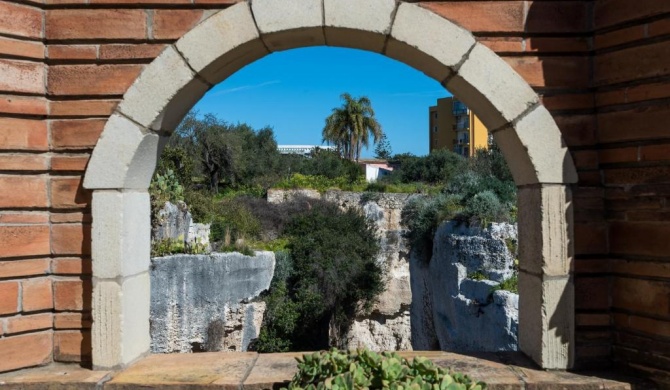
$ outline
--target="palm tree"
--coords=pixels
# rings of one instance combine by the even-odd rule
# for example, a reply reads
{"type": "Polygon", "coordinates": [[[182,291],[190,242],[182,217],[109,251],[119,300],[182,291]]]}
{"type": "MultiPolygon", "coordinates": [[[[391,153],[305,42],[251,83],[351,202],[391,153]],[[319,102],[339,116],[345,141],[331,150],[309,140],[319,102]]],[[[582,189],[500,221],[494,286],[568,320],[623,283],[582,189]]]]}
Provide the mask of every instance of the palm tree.
{"type": "Polygon", "coordinates": [[[332,114],[326,118],[326,123],[322,133],[323,141],[336,146],[339,153],[349,159],[357,161],[359,160],[363,146],[369,147],[370,141],[370,135],[375,145],[381,138],[383,133],[381,125],[376,120],[374,111],[371,105],[371,101],[367,97],[353,98],[349,93],[345,93],[340,96],[344,102],[342,107],[334,108],[332,114]]]}

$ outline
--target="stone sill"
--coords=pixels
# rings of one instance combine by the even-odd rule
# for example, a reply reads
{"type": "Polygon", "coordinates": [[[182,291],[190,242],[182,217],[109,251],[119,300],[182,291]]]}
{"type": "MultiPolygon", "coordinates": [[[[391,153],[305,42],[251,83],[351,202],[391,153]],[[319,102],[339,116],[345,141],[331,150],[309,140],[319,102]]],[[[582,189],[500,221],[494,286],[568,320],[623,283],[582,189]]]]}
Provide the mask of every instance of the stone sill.
{"type": "MultiPolygon", "coordinates": [[[[275,389],[292,378],[296,370],[295,358],[303,353],[268,354],[224,352],[212,353],[152,355],[142,359],[124,370],[114,372],[108,371],[92,371],[75,365],[55,364],[0,375],[0,387],[12,389],[127,389],[148,388],[191,389],[208,388],[250,390],[275,389]]],[[[634,379],[621,377],[614,381],[609,374],[597,375],[559,371],[545,371],[537,369],[525,358],[517,353],[462,355],[445,352],[430,351],[426,352],[398,352],[403,357],[426,356],[442,367],[450,367],[475,379],[487,382],[489,389],[521,390],[526,389],[548,390],[552,389],[613,389],[620,390],[653,388],[634,379]]]]}

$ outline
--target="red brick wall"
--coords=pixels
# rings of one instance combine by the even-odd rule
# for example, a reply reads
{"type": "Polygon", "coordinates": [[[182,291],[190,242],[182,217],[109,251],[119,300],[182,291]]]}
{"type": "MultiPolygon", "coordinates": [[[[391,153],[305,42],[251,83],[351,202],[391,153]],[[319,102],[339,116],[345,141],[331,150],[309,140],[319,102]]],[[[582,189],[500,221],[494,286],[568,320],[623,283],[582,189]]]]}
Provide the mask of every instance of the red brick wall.
{"type": "Polygon", "coordinates": [[[616,363],[642,369],[670,385],[670,226],[670,82],[670,2],[650,0],[598,0],[594,10],[594,86],[596,94],[599,172],[604,192],[603,203],[609,253],[607,265],[612,276],[609,301],[612,314],[613,358],[616,363]]]}
{"type": "MultiPolygon", "coordinates": [[[[422,5],[473,31],[479,40],[501,55],[534,87],[554,116],[575,159],[581,181],[574,191],[576,268],[577,356],[580,367],[604,366],[613,361],[637,368],[670,372],[670,301],[670,205],[670,41],[670,2],[662,0],[548,0],[526,1],[508,0],[426,1],[422,5]]],[[[25,5],[0,0],[0,227],[0,351],[8,351],[11,358],[0,361],[0,372],[50,361],[86,361],[90,359],[90,195],[79,185],[90,153],[111,111],[138,74],[167,44],[176,40],[203,18],[235,0],[36,0],[25,5]]]]}

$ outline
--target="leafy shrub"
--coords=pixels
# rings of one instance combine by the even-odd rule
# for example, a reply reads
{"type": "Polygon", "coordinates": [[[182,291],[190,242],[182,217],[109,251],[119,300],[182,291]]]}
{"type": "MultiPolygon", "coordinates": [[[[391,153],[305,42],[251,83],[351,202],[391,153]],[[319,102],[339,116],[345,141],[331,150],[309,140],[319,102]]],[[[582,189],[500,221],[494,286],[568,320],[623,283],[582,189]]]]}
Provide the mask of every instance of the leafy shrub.
{"type": "Polygon", "coordinates": [[[409,200],[402,212],[401,219],[403,224],[407,229],[405,236],[409,240],[410,246],[420,257],[426,261],[429,260],[432,253],[433,241],[436,231],[440,223],[445,220],[455,218],[462,209],[460,196],[454,195],[445,195],[443,194],[435,197],[417,197],[409,200]]]}
{"type": "Polygon", "coordinates": [[[352,191],[361,190],[367,186],[364,176],[358,176],[353,182],[349,176],[342,176],[331,178],[326,176],[316,175],[304,175],[299,173],[295,173],[288,178],[279,182],[275,186],[275,188],[284,189],[313,189],[322,192],[332,189],[350,190],[352,191]]]}
{"type": "Polygon", "coordinates": [[[266,304],[266,310],[264,315],[263,322],[258,338],[249,346],[249,350],[254,350],[262,353],[281,352],[287,352],[293,350],[296,330],[300,316],[299,303],[294,301],[289,295],[288,287],[286,281],[275,282],[273,277],[273,285],[270,290],[269,294],[265,295],[264,300],[266,304]]]}
{"type": "Polygon", "coordinates": [[[465,159],[457,154],[447,150],[437,150],[424,157],[420,157],[409,154],[402,154],[394,156],[389,162],[394,166],[394,171],[382,181],[392,183],[410,183],[419,182],[437,184],[443,184],[448,183],[455,174],[460,170],[465,163],[465,159]]]}
{"type": "Polygon", "coordinates": [[[473,280],[479,281],[488,279],[488,276],[485,274],[480,270],[476,271],[467,275],[467,278],[473,280]]]}
{"type": "Polygon", "coordinates": [[[151,207],[152,225],[156,225],[158,222],[158,213],[164,206],[166,202],[170,202],[175,203],[184,199],[184,190],[174,172],[170,168],[163,174],[155,174],[150,184],[149,190],[151,202],[151,207]]]}
{"type": "Polygon", "coordinates": [[[333,349],[328,352],[318,352],[311,354],[305,354],[302,358],[298,358],[298,371],[288,386],[288,390],[315,389],[349,390],[358,389],[395,389],[440,390],[480,390],[486,388],[486,383],[477,382],[465,375],[438,367],[431,361],[422,357],[416,357],[410,361],[394,353],[386,352],[379,354],[365,350],[343,352],[333,349]]]}
{"type": "Polygon", "coordinates": [[[228,199],[217,202],[217,213],[211,224],[210,236],[210,240],[214,242],[224,242],[224,245],[229,245],[240,240],[245,241],[249,239],[259,238],[261,231],[261,223],[251,212],[248,208],[232,199],[228,199]]]}
{"type": "Polygon", "coordinates": [[[482,227],[486,227],[491,221],[504,222],[510,220],[509,207],[505,207],[493,191],[489,190],[485,190],[473,196],[465,201],[465,208],[463,211],[463,216],[469,219],[470,224],[480,223],[482,227]]]}
{"type": "Polygon", "coordinates": [[[157,241],[153,241],[151,245],[151,257],[159,257],[176,254],[202,254],[207,253],[207,246],[201,243],[196,243],[190,244],[185,242],[182,237],[175,239],[170,238],[157,241]]]}
{"type": "Polygon", "coordinates": [[[494,292],[498,290],[505,290],[514,293],[518,294],[518,275],[516,274],[510,277],[511,278],[506,279],[498,285],[494,287],[493,287],[491,292],[494,292]]]}

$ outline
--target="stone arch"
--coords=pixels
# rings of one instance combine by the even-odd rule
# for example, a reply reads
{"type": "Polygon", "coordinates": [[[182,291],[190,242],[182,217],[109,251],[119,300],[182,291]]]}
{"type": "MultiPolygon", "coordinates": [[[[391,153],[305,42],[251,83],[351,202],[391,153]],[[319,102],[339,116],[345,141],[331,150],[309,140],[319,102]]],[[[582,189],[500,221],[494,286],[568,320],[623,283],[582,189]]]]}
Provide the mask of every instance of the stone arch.
{"type": "Polygon", "coordinates": [[[570,184],[578,181],[574,165],[552,116],[540,103],[537,95],[523,79],[497,55],[481,44],[466,30],[420,6],[392,0],[254,0],[240,2],[209,17],[163,51],[138,77],[108,121],[93,153],[85,176],[84,187],[92,190],[93,324],[92,335],[93,363],[96,368],[112,368],[126,365],[149,351],[149,196],[147,191],[162,145],[183,117],[207,90],[242,67],[274,51],[316,45],[351,47],[384,54],[419,70],[438,81],[475,111],[492,133],[504,153],[519,189],[520,277],[520,314],[519,341],[521,350],[544,368],[563,369],[572,367],[574,351],[574,306],[572,273],[572,217],[570,184]]]}

